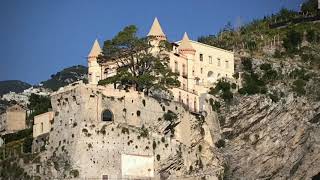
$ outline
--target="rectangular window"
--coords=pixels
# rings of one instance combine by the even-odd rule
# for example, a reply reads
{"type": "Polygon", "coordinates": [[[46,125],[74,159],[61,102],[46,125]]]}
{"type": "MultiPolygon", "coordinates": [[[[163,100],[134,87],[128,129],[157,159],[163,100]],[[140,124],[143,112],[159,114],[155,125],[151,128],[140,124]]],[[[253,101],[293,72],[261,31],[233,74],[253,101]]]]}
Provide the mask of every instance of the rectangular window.
{"type": "Polygon", "coordinates": [[[186,85],[184,83],[183,85],[183,90],[187,89],[186,88],[186,85]]]}
{"type": "Polygon", "coordinates": [[[209,64],[212,64],[212,56],[209,56],[209,64]]]}
{"type": "Polygon", "coordinates": [[[93,81],[92,80],[92,75],[93,74],[89,73],[89,82],[93,81]]]}
{"type": "Polygon", "coordinates": [[[203,72],[203,68],[201,68],[201,75],[203,72]]]}
{"type": "Polygon", "coordinates": [[[217,59],[218,61],[217,67],[218,65],[220,67],[221,66],[221,62],[220,58],[217,59]]]}
{"type": "Polygon", "coordinates": [[[229,62],[227,61],[225,61],[225,67],[228,68],[229,68],[229,62]]]}
{"type": "Polygon", "coordinates": [[[186,76],[185,67],[184,63],[182,67],[183,68],[182,75],[182,76],[186,76]]]}
{"type": "Polygon", "coordinates": [[[203,61],[203,54],[200,54],[199,59],[200,57],[200,61],[203,61]]]}
{"type": "Polygon", "coordinates": [[[179,73],[178,64],[175,60],[175,73],[179,73]]]}
{"type": "Polygon", "coordinates": [[[43,132],[44,126],[43,127],[43,122],[41,122],[41,134],[43,132]]]}

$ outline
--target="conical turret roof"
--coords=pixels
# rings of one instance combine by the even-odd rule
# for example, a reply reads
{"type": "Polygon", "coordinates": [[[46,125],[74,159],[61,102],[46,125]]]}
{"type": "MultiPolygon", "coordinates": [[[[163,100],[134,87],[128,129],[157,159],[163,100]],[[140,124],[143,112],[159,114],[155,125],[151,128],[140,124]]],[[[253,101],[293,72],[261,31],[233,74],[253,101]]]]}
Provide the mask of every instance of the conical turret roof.
{"type": "Polygon", "coordinates": [[[190,42],[189,38],[186,32],[185,31],[183,38],[179,47],[179,50],[186,51],[195,51],[195,50],[192,46],[190,42]]]}
{"type": "Polygon", "coordinates": [[[147,36],[161,36],[165,37],[165,36],[164,32],[163,32],[160,24],[156,16],[155,18],[152,25],[150,30],[147,36]]]}
{"type": "Polygon", "coordinates": [[[102,51],[99,44],[97,38],[94,42],[94,43],[90,52],[88,56],[89,57],[97,57],[102,51]]]}

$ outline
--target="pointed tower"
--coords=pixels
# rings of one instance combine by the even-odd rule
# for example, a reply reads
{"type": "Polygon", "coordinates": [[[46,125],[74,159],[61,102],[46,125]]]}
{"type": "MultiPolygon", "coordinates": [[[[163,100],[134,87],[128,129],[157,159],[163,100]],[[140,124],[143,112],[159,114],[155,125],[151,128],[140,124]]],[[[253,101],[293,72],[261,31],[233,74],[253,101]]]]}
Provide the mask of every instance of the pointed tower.
{"type": "Polygon", "coordinates": [[[150,30],[147,36],[152,36],[156,37],[158,41],[165,40],[166,40],[166,36],[162,30],[161,26],[156,16],[155,18],[152,25],[150,30]]]}
{"type": "Polygon", "coordinates": [[[93,58],[95,58],[95,60],[102,51],[98,42],[97,39],[94,41],[94,43],[88,56],[88,58],[89,60],[93,58]]]}
{"type": "Polygon", "coordinates": [[[89,84],[98,84],[98,81],[102,79],[102,74],[101,69],[102,69],[100,65],[98,64],[97,59],[97,58],[102,51],[102,49],[101,49],[97,39],[94,42],[94,43],[88,56],[88,80],[89,84]]]}
{"type": "Polygon", "coordinates": [[[189,38],[186,32],[185,32],[182,40],[180,45],[179,45],[178,49],[181,54],[185,54],[185,55],[189,54],[194,55],[196,51],[192,46],[190,42],[189,38]]]}

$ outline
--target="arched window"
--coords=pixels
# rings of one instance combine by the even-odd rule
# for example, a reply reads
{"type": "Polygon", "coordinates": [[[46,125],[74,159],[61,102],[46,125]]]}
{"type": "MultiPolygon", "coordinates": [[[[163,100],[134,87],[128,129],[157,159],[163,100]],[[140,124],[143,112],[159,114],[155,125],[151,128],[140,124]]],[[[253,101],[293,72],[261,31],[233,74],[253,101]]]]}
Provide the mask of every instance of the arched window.
{"type": "Polygon", "coordinates": [[[104,110],[102,114],[102,121],[113,121],[113,114],[110,110],[106,109],[108,110],[104,110]]]}

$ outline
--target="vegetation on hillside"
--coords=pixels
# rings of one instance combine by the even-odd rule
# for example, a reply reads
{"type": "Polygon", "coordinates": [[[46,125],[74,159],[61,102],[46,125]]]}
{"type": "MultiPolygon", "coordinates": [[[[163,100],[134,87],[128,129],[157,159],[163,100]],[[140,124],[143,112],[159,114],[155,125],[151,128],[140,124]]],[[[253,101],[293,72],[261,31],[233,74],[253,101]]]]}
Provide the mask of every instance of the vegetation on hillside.
{"type": "Polygon", "coordinates": [[[49,108],[53,108],[51,106],[51,102],[50,97],[46,96],[43,96],[35,94],[31,94],[30,98],[29,96],[29,101],[28,108],[31,112],[28,117],[28,122],[33,122],[31,121],[34,117],[34,116],[47,112],[48,112],[49,108]]]}
{"type": "MultiPolygon", "coordinates": [[[[176,87],[180,85],[180,83],[177,78],[177,74],[172,72],[168,65],[169,61],[169,57],[165,54],[161,53],[155,56],[151,52],[152,45],[149,43],[154,37],[147,37],[141,38],[137,37],[137,28],[132,25],[126,27],[112,39],[104,42],[103,52],[101,56],[98,57],[98,63],[104,63],[110,61],[115,62],[118,66],[117,73],[115,76],[99,81],[100,85],[113,83],[114,84],[122,85],[126,87],[130,86],[135,87],[136,90],[141,91],[145,90],[147,92],[151,89],[155,89],[166,90],[172,87],[176,87]]],[[[164,50],[168,48],[168,43],[165,41],[160,42],[160,51],[164,50]]]]}
{"type": "Polygon", "coordinates": [[[234,27],[229,23],[216,35],[203,36],[198,39],[199,42],[226,49],[240,51],[245,51],[254,56],[259,56],[264,55],[263,50],[271,45],[277,48],[277,54],[282,53],[279,57],[286,55],[291,55],[299,53],[301,42],[305,39],[308,43],[320,42],[320,24],[311,22],[320,18],[319,12],[317,10],[317,0],[309,0],[302,5],[302,11],[301,13],[286,9],[282,9],[279,13],[269,16],[267,16],[260,20],[255,20],[245,25],[238,27],[234,27]],[[281,49],[281,44],[285,49],[281,49]],[[316,17],[310,20],[310,17],[316,17]],[[277,44],[280,43],[280,46],[277,44]]]}
{"type": "Polygon", "coordinates": [[[87,79],[88,68],[84,66],[80,65],[76,65],[68,68],[63,69],[62,71],[58,72],[55,74],[51,75],[51,79],[41,82],[43,85],[43,87],[48,88],[54,91],[58,90],[59,88],[67,85],[77,81],[82,80],[86,81],[87,79]]]}
{"type": "Polygon", "coordinates": [[[14,92],[18,93],[22,92],[26,89],[30,88],[31,86],[31,85],[25,82],[24,82],[17,80],[9,80],[5,81],[0,81],[0,96],[2,96],[2,95],[10,92],[14,92]]]}
{"type": "MultiPolygon", "coordinates": [[[[236,29],[229,24],[216,36],[199,37],[199,41],[207,44],[237,51],[245,51],[249,53],[245,56],[240,55],[240,71],[242,72],[241,79],[242,79],[241,86],[237,91],[231,88],[231,83],[223,79],[219,80],[209,92],[211,94],[221,98],[225,103],[220,104],[217,100],[210,99],[210,104],[214,110],[219,111],[221,106],[232,103],[235,96],[260,94],[268,96],[273,102],[277,102],[289,92],[293,92],[297,96],[307,96],[313,100],[320,99],[320,93],[316,89],[320,83],[319,79],[320,59],[320,23],[316,22],[305,22],[300,20],[307,16],[316,17],[320,17],[319,13],[316,9],[314,0],[310,0],[305,2],[302,8],[302,13],[283,9],[278,13],[260,20],[254,20],[253,22],[236,29]],[[271,40],[273,43],[274,53],[271,57],[269,52],[264,52],[264,47],[271,45],[265,43],[271,40]],[[275,28],[272,23],[286,21],[285,25],[281,25],[281,28],[275,28]],[[275,39],[280,44],[274,44],[275,39]],[[297,23],[297,18],[300,19],[297,23]]],[[[240,74],[235,74],[236,80],[240,74]]]]}

